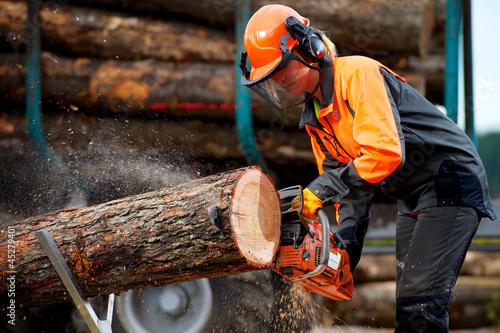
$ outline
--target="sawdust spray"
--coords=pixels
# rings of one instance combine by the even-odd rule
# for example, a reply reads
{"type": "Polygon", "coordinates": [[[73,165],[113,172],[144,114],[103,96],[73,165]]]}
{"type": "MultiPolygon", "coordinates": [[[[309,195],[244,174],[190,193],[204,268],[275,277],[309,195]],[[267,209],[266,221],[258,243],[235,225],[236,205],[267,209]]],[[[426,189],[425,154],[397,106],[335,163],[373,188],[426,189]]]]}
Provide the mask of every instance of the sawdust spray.
{"type": "Polygon", "coordinates": [[[273,285],[275,292],[275,304],[272,322],[272,332],[308,333],[315,327],[326,325],[330,323],[328,316],[321,305],[322,297],[305,290],[299,285],[284,278],[273,272],[273,285]]]}

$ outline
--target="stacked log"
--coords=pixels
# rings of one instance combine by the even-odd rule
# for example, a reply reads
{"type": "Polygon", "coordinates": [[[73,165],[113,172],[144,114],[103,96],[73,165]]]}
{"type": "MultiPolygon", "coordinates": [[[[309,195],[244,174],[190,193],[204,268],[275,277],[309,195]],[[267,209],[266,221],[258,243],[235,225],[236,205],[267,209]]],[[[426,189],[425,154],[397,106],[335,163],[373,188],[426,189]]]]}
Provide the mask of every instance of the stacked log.
{"type": "MultiPolygon", "coordinates": [[[[162,111],[161,107],[155,110],[154,105],[161,102],[167,104],[174,110],[179,102],[199,102],[210,101],[217,104],[230,103],[234,102],[234,77],[232,67],[224,64],[210,65],[201,63],[189,64],[176,64],[152,60],[134,61],[98,60],[83,58],[78,59],[63,57],[50,53],[43,53],[40,58],[43,69],[43,94],[46,102],[68,107],[72,106],[82,110],[100,110],[104,113],[130,113],[162,111]]],[[[24,78],[26,73],[25,58],[23,54],[2,54],[0,58],[0,72],[3,73],[0,85],[3,91],[7,91],[11,101],[22,101],[24,97],[24,78]]]]}
{"type": "MultiPolygon", "coordinates": [[[[44,47],[57,52],[71,54],[76,57],[83,56],[100,58],[132,60],[149,58],[175,62],[194,61],[217,62],[233,62],[236,50],[233,36],[229,33],[195,24],[178,21],[162,21],[95,9],[72,6],[50,6],[41,8],[39,21],[41,26],[44,47]]],[[[21,50],[26,42],[24,35],[29,28],[31,18],[27,18],[27,9],[26,2],[12,1],[1,1],[0,10],[4,15],[0,16],[0,30],[10,40],[15,51],[21,50]]]]}
{"type": "MultiPolygon", "coordinates": [[[[237,1],[199,1],[195,7],[186,6],[182,1],[149,1],[145,4],[140,2],[124,3],[116,0],[100,1],[75,1],[81,5],[103,6],[119,10],[140,11],[144,12],[145,5],[149,7],[148,14],[189,17],[203,23],[210,22],[228,28],[229,32],[176,21],[155,20],[114,12],[71,6],[55,6],[51,3],[41,11],[40,16],[43,31],[47,41],[59,46],[76,54],[80,52],[109,57],[119,56],[125,58],[151,57],[160,59],[181,61],[185,59],[234,62],[234,20],[237,1]]],[[[345,44],[353,48],[391,51],[418,54],[426,54],[431,38],[434,24],[434,2],[429,0],[423,0],[406,3],[387,1],[366,1],[362,3],[355,1],[320,1],[312,4],[308,1],[283,1],[282,4],[291,6],[304,16],[310,19],[314,27],[322,30],[338,44],[345,44]]],[[[0,24],[1,29],[9,32],[10,36],[21,35],[23,23],[26,19],[26,6],[24,2],[2,1],[1,10],[9,17],[0,24]]],[[[252,13],[262,6],[274,2],[261,0],[252,2],[252,13]]]]}
{"type": "MultiPolygon", "coordinates": [[[[346,1],[336,1],[328,0],[311,2],[306,0],[292,1],[286,0],[279,3],[293,8],[302,15],[310,19],[313,26],[324,31],[338,43],[347,44],[358,49],[364,48],[382,50],[401,51],[415,53],[425,53],[429,43],[434,22],[434,2],[426,0],[405,3],[390,1],[376,1],[372,0],[361,2],[352,0],[346,1]]],[[[121,1],[113,0],[100,1],[92,0],[79,0],[75,2],[81,5],[91,4],[97,6],[146,13],[157,13],[163,15],[189,18],[215,26],[229,28],[234,28],[235,9],[239,2],[238,0],[229,0],[215,1],[203,0],[198,2],[196,8],[185,7],[182,1],[177,0],[165,2],[159,0],[149,1],[145,3],[128,3],[124,6],[121,1]]],[[[276,3],[268,0],[254,0],[251,4],[251,12],[256,12],[261,6],[276,3]]]]}

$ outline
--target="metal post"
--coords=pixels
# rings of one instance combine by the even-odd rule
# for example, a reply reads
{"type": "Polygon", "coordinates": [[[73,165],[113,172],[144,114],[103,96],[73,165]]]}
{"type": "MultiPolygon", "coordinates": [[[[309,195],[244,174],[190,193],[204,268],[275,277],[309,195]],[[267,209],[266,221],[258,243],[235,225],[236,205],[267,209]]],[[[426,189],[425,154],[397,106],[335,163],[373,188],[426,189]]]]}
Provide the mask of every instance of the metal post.
{"type": "Polygon", "coordinates": [[[264,172],[271,173],[264,158],[256,146],[256,141],[253,126],[251,103],[251,90],[240,85],[241,71],[239,67],[239,57],[241,53],[245,51],[243,43],[243,38],[246,25],[250,17],[250,10],[251,0],[239,0],[236,2],[235,19],[235,34],[237,49],[237,54],[238,58],[235,62],[235,96],[236,112],[235,117],[237,134],[244,157],[249,164],[257,164],[261,166],[264,172]]]}
{"type": "Polygon", "coordinates": [[[476,147],[477,147],[477,138],[475,130],[474,119],[473,75],[473,56],[472,33],[471,6],[471,0],[463,0],[463,39],[464,61],[464,78],[465,100],[465,131],[476,147]]]}
{"type": "Polygon", "coordinates": [[[26,78],[26,109],[28,133],[32,143],[39,151],[43,151],[39,146],[45,142],[45,138],[41,129],[41,76],[40,63],[41,41],[39,10],[39,0],[28,0],[28,12],[26,30],[27,39],[26,78]]]}
{"type": "Polygon", "coordinates": [[[452,119],[456,123],[458,119],[459,73],[459,44],[461,20],[461,0],[447,0],[445,34],[445,54],[446,58],[445,77],[444,102],[448,117],[452,119]]]}
{"type": "Polygon", "coordinates": [[[45,137],[42,126],[42,101],[41,97],[42,83],[40,58],[41,50],[40,7],[40,0],[28,0],[28,14],[25,27],[27,42],[26,73],[26,83],[25,87],[26,93],[26,111],[28,135],[31,143],[41,159],[48,164],[51,168],[61,179],[65,190],[69,193],[71,200],[68,206],[77,206],[82,207],[86,206],[85,193],[85,185],[73,175],[60,157],[52,150],[45,137]]]}

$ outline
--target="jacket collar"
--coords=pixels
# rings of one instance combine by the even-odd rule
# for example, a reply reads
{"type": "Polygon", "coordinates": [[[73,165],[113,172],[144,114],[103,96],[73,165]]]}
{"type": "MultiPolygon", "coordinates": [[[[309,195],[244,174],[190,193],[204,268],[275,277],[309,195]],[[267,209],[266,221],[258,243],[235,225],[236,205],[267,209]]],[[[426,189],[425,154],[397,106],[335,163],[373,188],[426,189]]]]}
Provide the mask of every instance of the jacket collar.
{"type": "MultiPolygon", "coordinates": [[[[322,110],[333,103],[334,95],[334,74],[333,61],[330,55],[326,55],[324,58],[319,61],[319,67],[323,73],[323,78],[320,84],[320,88],[322,93],[321,108],[322,110]]],[[[314,107],[314,102],[312,98],[304,104],[301,119],[299,124],[299,128],[303,128],[306,124],[310,124],[320,126],[315,114],[314,107]]],[[[306,98],[310,96],[306,91],[306,98]]]]}

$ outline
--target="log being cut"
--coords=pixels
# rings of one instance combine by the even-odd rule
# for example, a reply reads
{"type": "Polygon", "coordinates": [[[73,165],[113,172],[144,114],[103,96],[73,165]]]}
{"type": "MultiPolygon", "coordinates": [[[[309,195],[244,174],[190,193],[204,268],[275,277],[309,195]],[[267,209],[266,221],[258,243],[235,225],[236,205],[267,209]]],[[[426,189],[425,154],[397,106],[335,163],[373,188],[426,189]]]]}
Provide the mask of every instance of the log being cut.
{"type": "Polygon", "coordinates": [[[15,300],[17,305],[26,307],[61,302],[70,299],[60,279],[35,235],[35,231],[48,230],[87,297],[110,294],[138,288],[184,282],[198,279],[232,275],[270,266],[279,245],[281,216],[280,201],[272,180],[257,167],[249,167],[217,174],[180,185],[80,209],[67,209],[14,222],[3,226],[0,234],[1,304],[4,308],[7,304],[8,276],[15,274],[15,300]],[[15,261],[8,262],[8,243],[15,249],[15,261]],[[209,211],[214,213],[211,222],[209,211]]]}

